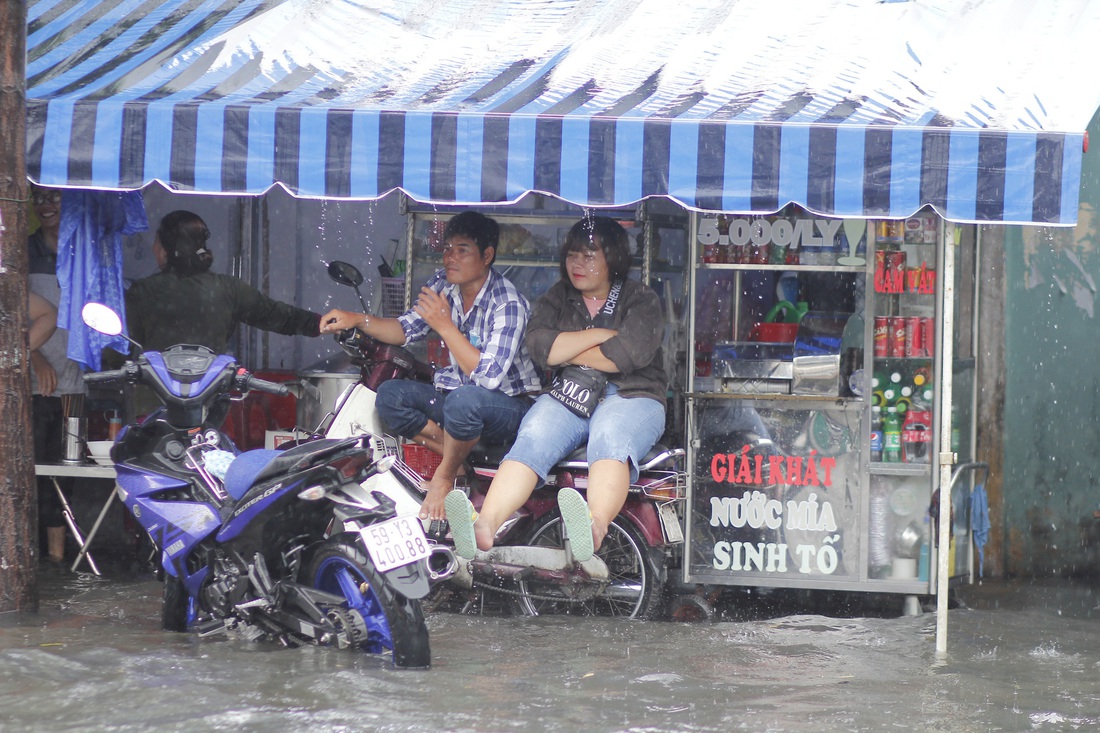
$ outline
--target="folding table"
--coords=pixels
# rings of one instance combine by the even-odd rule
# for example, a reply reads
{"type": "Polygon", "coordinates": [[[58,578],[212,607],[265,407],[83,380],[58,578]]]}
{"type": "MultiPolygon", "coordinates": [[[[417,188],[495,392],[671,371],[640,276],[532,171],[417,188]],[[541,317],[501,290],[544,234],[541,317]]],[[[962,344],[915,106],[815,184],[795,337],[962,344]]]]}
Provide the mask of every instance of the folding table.
{"type": "Polygon", "coordinates": [[[74,513],[58,482],[59,477],[91,478],[100,479],[116,479],[116,472],[113,466],[103,466],[92,463],[71,464],[59,463],[35,464],[36,475],[50,478],[61,502],[66,523],[80,547],[78,554],[70,569],[75,572],[81,561],[86,557],[90,568],[97,576],[101,574],[89,550],[89,546],[94,538],[116,495],[117,486],[110,491],[91,530],[85,538],[78,524],[74,513]]]}

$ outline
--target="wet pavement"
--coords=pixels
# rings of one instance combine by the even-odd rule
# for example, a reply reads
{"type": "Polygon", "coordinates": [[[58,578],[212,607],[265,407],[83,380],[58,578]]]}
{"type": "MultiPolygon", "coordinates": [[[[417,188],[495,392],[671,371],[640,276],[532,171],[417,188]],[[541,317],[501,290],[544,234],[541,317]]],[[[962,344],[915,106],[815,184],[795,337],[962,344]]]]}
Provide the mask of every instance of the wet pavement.
{"type": "Polygon", "coordinates": [[[1100,728],[1100,600],[1094,585],[1056,581],[990,581],[958,590],[959,606],[950,612],[948,658],[937,664],[934,648],[935,615],[900,616],[898,599],[846,594],[730,591],[718,599],[718,620],[696,623],[648,622],[557,617],[531,618],[435,613],[429,619],[434,667],[428,671],[397,671],[383,658],[319,648],[285,649],[242,641],[206,640],[159,630],[160,585],[149,576],[108,570],[107,580],[51,568],[43,570],[40,614],[0,614],[0,731],[272,731],[480,731],[879,731],[1074,731],[1100,728]]]}

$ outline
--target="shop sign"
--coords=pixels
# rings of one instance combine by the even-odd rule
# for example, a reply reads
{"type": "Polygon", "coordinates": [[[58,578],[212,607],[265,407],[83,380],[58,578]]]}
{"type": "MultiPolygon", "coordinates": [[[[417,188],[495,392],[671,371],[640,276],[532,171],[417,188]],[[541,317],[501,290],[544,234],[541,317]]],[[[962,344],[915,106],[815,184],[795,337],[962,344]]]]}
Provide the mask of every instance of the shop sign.
{"type": "Polygon", "coordinates": [[[709,525],[717,534],[711,545],[711,569],[721,571],[831,575],[839,566],[838,546],[841,536],[833,504],[812,491],[805,498],[782,501],[771,493],[780,487],[789,491],[791,487],[821,487],[824,491],[833,486],[836,458],[818,456],[817,450],[810,450],[808,455],[762,455],[750,452],[750,446],[745,445],[739,453],[716,453],[710,459],[710,478],[716,485],[731,484],[743,487],[742,493],[710,497],[709,525]],[[785,529],[804,539],[808,534],[821,538],[815,543],[801,541],[793,546],[781,541],[741,541],[724,538],[723,529],[750,530],[775,536],[785,529]]]}
{"type": "Polygon", "coordinates": [[[925,262],[921,262],[920,266],[907,267],[907,256],[905,252],[878,250],[875,259],[874,288],[877,293],[891,294],[908,293],[935,294],[936,271],[925,262]]]}
{"type": "Polygon", "coordinates": [[[715,242],[736,246],[753,245],[776,245],[795,249],[808,246],[828,246],[833,242],[842,225],[842,219],[795,219],[777,218],[773,220],[766,218],[727,218],[723,217],[721,230],[718,218],[703,218],[699,224],[699,240],[705,244],[715,242]]]}

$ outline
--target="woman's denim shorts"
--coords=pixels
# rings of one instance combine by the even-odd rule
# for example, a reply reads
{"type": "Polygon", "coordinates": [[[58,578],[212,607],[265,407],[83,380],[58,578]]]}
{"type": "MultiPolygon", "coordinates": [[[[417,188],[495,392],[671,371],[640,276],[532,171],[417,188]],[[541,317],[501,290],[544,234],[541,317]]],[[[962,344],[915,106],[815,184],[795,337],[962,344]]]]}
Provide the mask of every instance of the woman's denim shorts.
{"type": "Polygon", "coordinates": [[[665,428],[665,408],[659,401],[646,397],[625,398],[618,395],[617,385],[609,383],[603,399],[588,420],[578,416],[548,394],[540,396],[524,417],[514,444],[505,459],[519,462],[531,468],[538,476],[541,484],[553,466],[587,441],[587,455],[589,464],[606,459],[629,463],[631,482],[638,480],[638,463],[659,439],[665,428]]]}

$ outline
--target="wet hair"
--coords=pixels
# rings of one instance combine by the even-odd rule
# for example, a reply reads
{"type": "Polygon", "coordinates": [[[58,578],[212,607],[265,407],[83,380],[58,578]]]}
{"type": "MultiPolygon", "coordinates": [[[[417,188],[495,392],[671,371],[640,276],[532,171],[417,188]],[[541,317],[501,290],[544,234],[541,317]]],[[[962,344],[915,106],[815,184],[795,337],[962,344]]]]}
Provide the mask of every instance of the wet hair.
{"type": "Polygon", "coordinates": [[[192,212],[184,210],[177,210],[166,215],[161,219],[157,231],[157,236],[167,255],[167,269],[182,276],[194,275],[208,271],[213,263],[213,252],[206,246],[211,233],[202,218],[192,212]]]}
{"type": "Polygon", "coordinates": [[[500,227],[496,221],[475,211],[467,210],[456,215],[447,222],[443,236],[444,242],[455,236],[465,236],[472,240],[478,247],[482,256],[488,247],[493,247],[494,251],[490,266],[495,259],[498,250],[500,227]]]}
{"type": "Polygon", "coordinates": [[[581,252],[602,249],[608,264],[609,279],[612,283],[624,281],[627,277],[631,262],[629,237],[625,229],[615,220],[600,216],[586,216],[571,227],[561,248],[560,255],[560,273],[563,280],[568,280],[567,256],[571,252],[581,252]]]}

